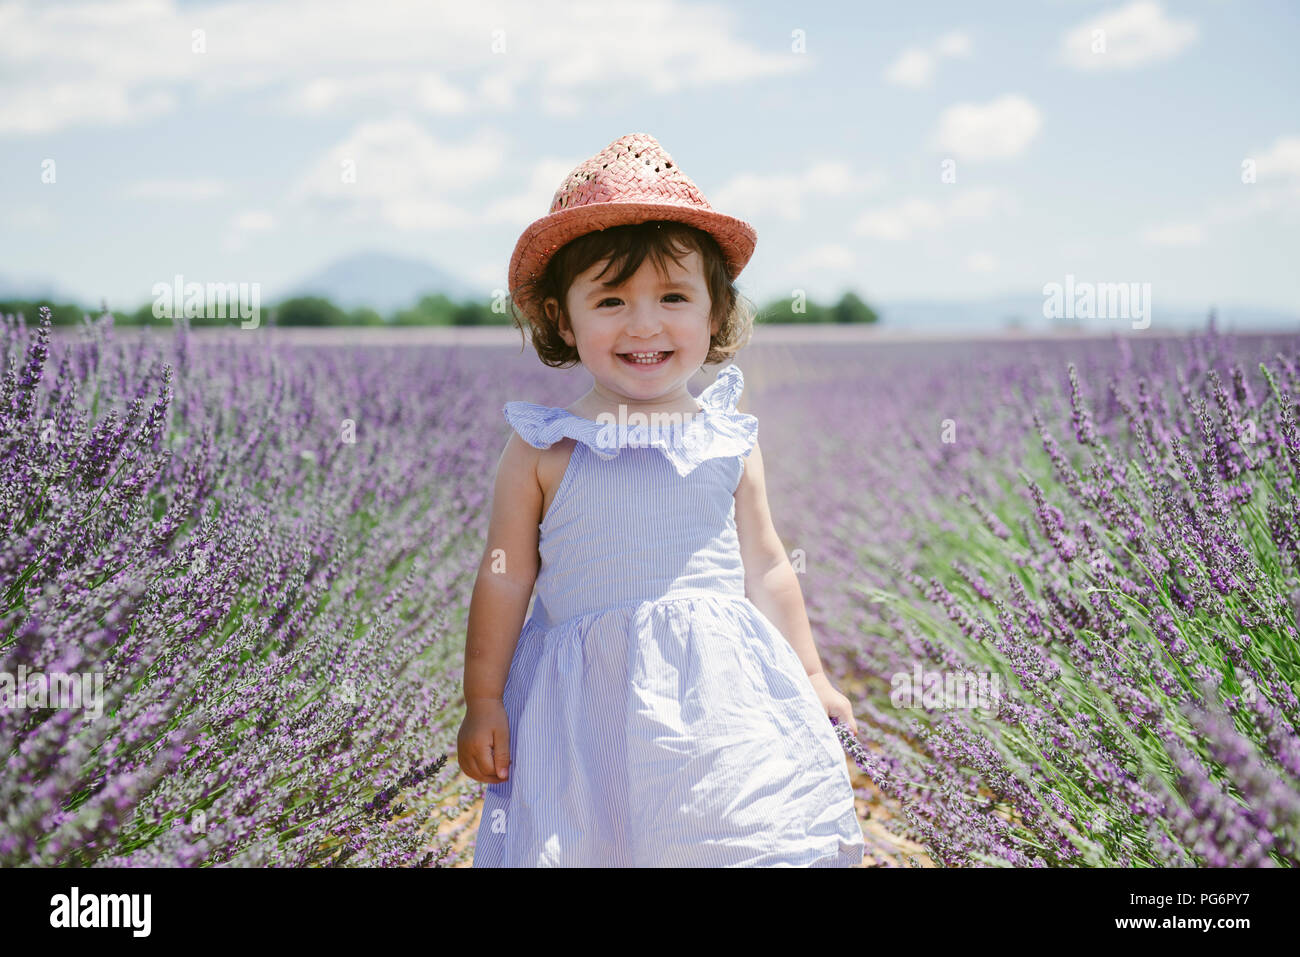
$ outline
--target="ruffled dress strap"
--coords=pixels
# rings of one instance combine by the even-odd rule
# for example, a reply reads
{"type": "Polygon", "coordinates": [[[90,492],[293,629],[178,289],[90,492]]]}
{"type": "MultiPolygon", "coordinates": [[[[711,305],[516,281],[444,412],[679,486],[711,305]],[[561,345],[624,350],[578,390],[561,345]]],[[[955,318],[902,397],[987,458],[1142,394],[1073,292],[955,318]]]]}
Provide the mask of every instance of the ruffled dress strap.
{"type": "Polygon", "coordinates": [[[600,421],[586,419],[565,409],[521,401],[507,402],[502,410],[506,420],[529,445],[541,449],[548,448],[565,436],[584,444],[602,459],[613,459],[623,447],[657,447],[666,455],[681,476],[685,476],[705,460],[729,456],[748,456],[757,440],[757,417],[736,411],[736,405],[743,388],[743,374],[733,363],[720,371],[716,380],[702,392],[698,399],[701,409],[683,424],[630,424],[617,422],[612,414],[604,414],[600,421]]]}

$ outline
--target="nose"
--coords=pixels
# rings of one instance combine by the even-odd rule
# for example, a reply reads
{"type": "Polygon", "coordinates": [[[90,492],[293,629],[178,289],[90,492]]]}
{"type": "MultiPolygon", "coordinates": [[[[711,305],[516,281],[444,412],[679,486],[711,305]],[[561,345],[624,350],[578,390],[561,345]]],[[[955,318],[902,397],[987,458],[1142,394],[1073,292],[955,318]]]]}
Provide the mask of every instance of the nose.
{"type": "Polygon", "coordinates": [[[640,300],[635,305],[627,322],[626,328],[630,334],[645,338],[652,336],[658,333],[662,326],[662,319],[658,314],[655,302],[640,300]]]}

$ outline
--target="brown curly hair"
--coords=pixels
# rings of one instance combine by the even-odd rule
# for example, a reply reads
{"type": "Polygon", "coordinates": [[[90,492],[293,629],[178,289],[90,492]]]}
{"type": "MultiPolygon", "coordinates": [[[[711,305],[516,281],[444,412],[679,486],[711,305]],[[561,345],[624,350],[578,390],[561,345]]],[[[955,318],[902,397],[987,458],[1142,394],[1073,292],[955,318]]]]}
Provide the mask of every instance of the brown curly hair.
{"type": "Polygon", "coordinates": [[[730,358],[750,340],[756,310],[753,303],[740,294],[728,273],[725,257],[715,239],[709,233],[678,222],[664,220],[622,225],[590,232],[562,246],[551,258],[540,276],[511,292],[511,317],[521,333],[531,332],[532,344],[543,364],[564,369],[580,363],[578,351],[561,337],[557,323],[548,319],[542,304],[547,298],[555,298],[567,321],[566,295],[575,278],[600,261],[610,260],[601,276],[613,269],[616,275],[602,282],[607,288],[620,285],[632,277],[649,255],[661,274],[666,274],[668,258],[677,263],[692,249],[699,253],[711,302],[710,321],[719,320],[719,332],[711,337],[704,365],[717,364],[730,358]],[[529,308],[520,308],[519,301],[526,301],[529,308]]]}

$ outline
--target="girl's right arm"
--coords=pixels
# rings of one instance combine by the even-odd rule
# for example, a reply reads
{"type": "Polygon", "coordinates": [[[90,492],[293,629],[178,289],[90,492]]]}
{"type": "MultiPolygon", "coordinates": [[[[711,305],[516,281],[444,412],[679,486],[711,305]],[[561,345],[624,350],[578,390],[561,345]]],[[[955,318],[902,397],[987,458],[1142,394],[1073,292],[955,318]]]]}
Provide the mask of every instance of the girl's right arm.
{"type": "Polygon", "coordinates": [[[458,760],[466,775],[491,784],[505,779],[509,760],[509,730],[504,708],[504,688],[539,568],[539,525],[543,494],[537,473],[538,451],[512,432],[498,464],[487,540],[472,594],[468,618],[464,676],[464,689],[467,711],[458,742],[458,760]]]}

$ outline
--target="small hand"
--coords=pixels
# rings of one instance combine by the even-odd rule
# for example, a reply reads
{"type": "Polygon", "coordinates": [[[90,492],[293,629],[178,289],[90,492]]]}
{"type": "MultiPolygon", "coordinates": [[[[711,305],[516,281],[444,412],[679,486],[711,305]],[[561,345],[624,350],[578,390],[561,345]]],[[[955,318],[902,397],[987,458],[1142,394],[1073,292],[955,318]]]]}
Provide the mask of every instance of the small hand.
{"type": "Polygon", "coordinates": [[[856,736],[857,732],[857,726],[849,699],[833,687],[829,679],[824,673],[817,673],[809,678],[828,717],[837,719],[840,724],[847,724],[852,733],[856,736]]]}
{"type": "Polygon", "coordinates": [[[457,740],[457,758],[463,772],[472,779],[489,784],[497,784],[507,780],[510,761],[510,732],[508,716],[502,698],[485,696],[468,702],[457,740]]]}

